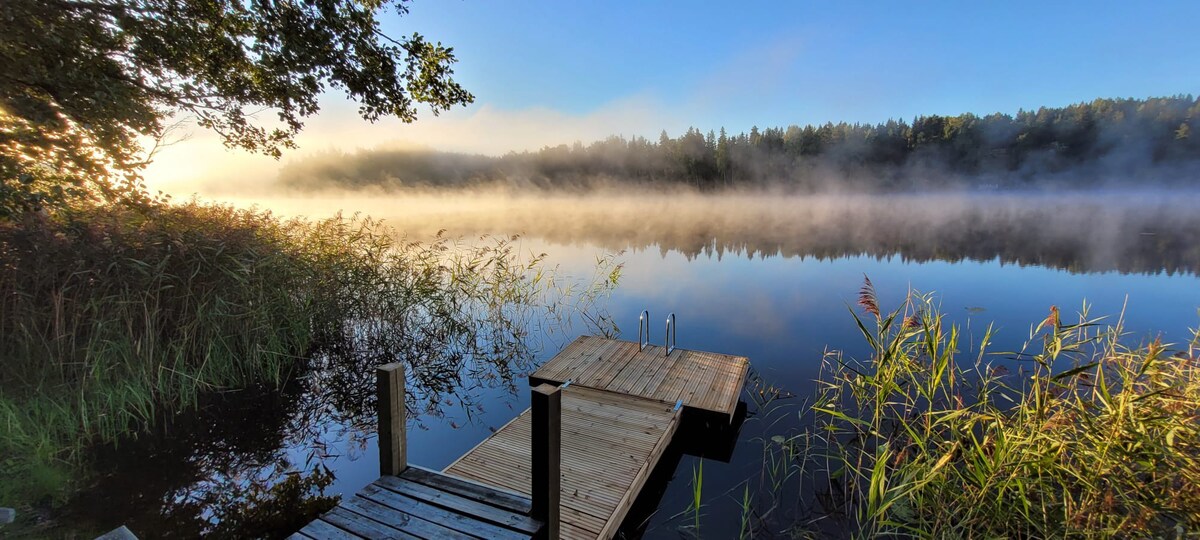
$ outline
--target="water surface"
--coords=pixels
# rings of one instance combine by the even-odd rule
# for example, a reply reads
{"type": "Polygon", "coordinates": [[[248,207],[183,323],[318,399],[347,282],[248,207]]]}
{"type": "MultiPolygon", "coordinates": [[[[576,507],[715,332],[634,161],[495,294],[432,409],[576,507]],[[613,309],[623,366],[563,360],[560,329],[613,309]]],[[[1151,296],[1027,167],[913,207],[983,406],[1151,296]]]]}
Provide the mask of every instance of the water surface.
{"type": "MultiPolygon", "coordinates": [[[[679,347],[749,356],[757,377],[792,394],[793,409],[781,408],[766,416],[752,404],[729,462],[681,456],[660,473],[675,476],[648,520],[627,529],[650,538],[677,538],[692,525],[692,472],[703,466],[701,534],[714,538],[736,536],[744,483],[761,472],[763,439],[801,427],[795,411],[812,390],[823,356],[832,349],[862,359],[867,349],[850,314],[865,275],[875,283],[883,309],[898,307],[910,290],[935,293],[947,318],[967,331],[962,344],[972,346],[990,323],[997,329],[991,351],[1019,351],[1053,305],[1067,315],[1087,307],[1092,315],[1123,316],[1131,345],[1160,336],[1167,342],[1185,343],[1200,320],[1200,197],[1190,193],[1109,193],[1088,195],[992,195],[978,194],[780,198],[763,195],[714,198],[695,197],[507,198],[428,196],[386,199],[343,198],[263,201],[285,213],[319,215],[342,209],[367,211],[422,239],[443,228],[470,241],[482,234],[518,234],[521,251],[548,254],[547,263],[586,279],[600,257],[614,253],[623,265],[619,284],[605,307],[622,338],[635,340],[638,314],[645,308],[652,314],[652,340],[661,343],[666,314],[677,314],[679,347]]],[[[140,534],[184,536],[223,516],[221,492],[259,482],[265,485],[327,469],[334,475],[326,494],[351,494],[377,477],[377,455],[369,410],[342,391],[350,379],[369,394],[370,366],[331,365],[318,369],[282,392],[238,391],[168,425],[168,435],[144,438],[98,459],[105,480],[76,506],[78,515],[98,525],[125,523],[140,534]],[[329,375],[340,370],[360,371],[349,378],[329,375]]],[[[429,468],[442,469],[528,406],[527,374],[577,335],[597,329],[581,322],[535,335],[528,361],[515,366],[513,379],[484,381],[409,422],[409,460],[429,468]]]]}

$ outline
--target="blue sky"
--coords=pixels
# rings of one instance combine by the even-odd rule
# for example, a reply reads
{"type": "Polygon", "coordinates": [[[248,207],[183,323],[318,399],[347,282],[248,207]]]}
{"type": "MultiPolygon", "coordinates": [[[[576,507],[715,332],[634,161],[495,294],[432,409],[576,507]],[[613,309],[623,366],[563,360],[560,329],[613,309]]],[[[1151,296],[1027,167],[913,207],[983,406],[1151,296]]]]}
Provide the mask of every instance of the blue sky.
{"type": "MultiPolygon", "coordinates": [[[[724,126],[734,133],[759,127],[832,121],[875,122],[924,114],[1012,112],[1044,105],[1059,106],[1100,97],[1142,97],[1200,92],[1200,39],[1196,39],[1200,2],[1117,3],[1049,2],[655,2],[415,0],[403,18],[391,11],[383,16],[383,31],[397,37],[417,32],[456,49],[456,78],[478,97],[476,103],[433,118],[425,108],[415,125],[389,120],[370,125],[356,116],[354,105],[335,93],[325,96],[322,113],[309,121],[289,159],[317,152],[411,146],[493,155],[579,141],[588,142],[614,134],[655,138],[662,129],[675,136],[690,126],[712,131],[724,126]]],[[[226,150],[212,134],[196,129],[193,139],[162,152],[147,178],[174,182],[274,174],[281,162],[226,150]]]]}
{"type": "Polygon", "coordinates": [[[725,125],[740,131],[751,126],[832,121],[877,121],[926,113],[992,112],[1064,104],[1105,96],[1147,96],[1200,91],[1200,39],[1196,39],[1200,2],[1156,3],[1050,2],[638,2],[505,2],[416,0],[407,18],[389,16],[385,28],[396,35],[417,31],[454,47],[461,59],[456,72],[481,103],[512,110],[538,106],[582,115],[611,103],[632,98],[660,101],[703,129],[725,125]]]}

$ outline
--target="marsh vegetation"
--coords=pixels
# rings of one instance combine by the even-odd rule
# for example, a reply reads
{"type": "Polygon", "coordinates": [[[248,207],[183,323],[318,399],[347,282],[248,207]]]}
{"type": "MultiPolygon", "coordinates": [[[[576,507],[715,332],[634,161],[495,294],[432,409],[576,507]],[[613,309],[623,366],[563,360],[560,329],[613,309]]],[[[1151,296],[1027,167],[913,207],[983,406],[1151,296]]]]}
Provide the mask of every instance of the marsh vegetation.
{"type": "MultiPolygon", "coordinates": [[[[0,331],[5,368],[0,376],[1,499],[21,508],[28,524],[35,508],[54,508],[97,480],[93,470],[97,447],[129,445],[142,434],[174,432],[172,424],[181,413],[219,402],[220,393],[248,391],[276,395],[286,387],[309,387],[307,408],[294,403],[272,426],[305,410],[336,409],[344,424],[366,431],[371,424],[372,366],[397,361],[411,365],[410,405],[415,411],[436,412],[448,398],[465,410],[473,410],[472,389],[484,384],[511,384],[532,355],[530,332],[551,332],[579,317],[615,280],[620,268],[576,282],[564,280],[536,256],[517,251],[508,237],[464,245],[445,238],[413,243],[370,218],[338,216],[318,221],[282,220],[266,213],[213,205],[148,203],[136,206],[80,206],[29,222],[7,225],[2,234],[0,331]],[[311,387],[323,388],[315,405],[311,387]]],[[[286,467],[258,489],[272,489],[280,481],[295,482],[286,467]]]]}
{"type": "MultiPolygon", "coordinates": [[[[861,290],[854,320],[869,346],[869,357],[850,359],[836,352],[827,354],[809,404],[784,408],[807,419],[803,429],[762,439],[763,467],[761,476],[747,483],[741,530],[744,537],[788,531],[792,535],[813,536],[840,530],[855,537],[902,536],[945,538],[1016,535],[1026,537],[1183,537],[1200,528],[1200,336],[1194,328],[1189,341],[1168,345],[1159,340],[1131,345],[1121,319],[1094,318],[1085,310],[1072,317],[1051,306],[1047,317],[1032,328],[1028,350],[993,352],[991,326],[971,345],[963,328],[947,322],[934,297],[913,292],[893,312],[884,311],[868,278],[861,290]]],[[[759,395],[764,406],[779,394],[768,392],[759,395]]]]}

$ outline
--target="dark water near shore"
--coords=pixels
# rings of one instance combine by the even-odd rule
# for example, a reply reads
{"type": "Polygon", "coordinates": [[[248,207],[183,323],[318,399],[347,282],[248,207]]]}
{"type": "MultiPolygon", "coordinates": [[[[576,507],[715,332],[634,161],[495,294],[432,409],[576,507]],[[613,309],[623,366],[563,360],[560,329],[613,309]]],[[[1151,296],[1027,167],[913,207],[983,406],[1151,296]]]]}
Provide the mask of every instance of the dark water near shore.
{"type": "MultiPolygon", "coordinates": [[[[1184,343],[1200,321],[1200,197],[1187,193],[1140,196],[1113,194],[1081,198],[996,196],[809,199],[748,198],[729,202],[703,200],[629,204],[622,199],[568,205],[544,201],[408,203],[427,211],[386,213],[390,201],[375,201],[371,215],[396,215],[393,223],[418,237],[444,226],[450,234],[525,233],[520,249],[546,254],[564,272],[588,277],[598,257],[621,250],[622,277],[605,307],[625,339],[636,339],[637,316],[643,308],[651,312],[653,340],[661,343],[664,318],[670,312],[677,314],[679,347],[745,355],[765,382],[796,395],[768,414],[752,405],[729,463],[682,456],[657,510],[639,531],[652,538],[678,538],[691,524],[692,472],[703,466],[701,536],[721,539],[737,535],[743,483],[761,472],[763,439],[800,427],[796,411],[813,388],[823,354],[834,349],[862,359],[867,349],[849,313],[865,274],[875,283],[884,309],[898,307],[910,289],[935,293],[948,319],[965,329],[964,345],[976,343],[990,322],[998,327],[990,351],[1018,351],[1053,304],[1066,315],[1081,310],[1086,299],[1091,315],[1123,316],[1131,345],[1161,336],[1165,342],[1184,343]]],[[[173,417],[164,434],[144,437],[96,456],[102,481],[73,506],[72,518],[101,529],[126,524],[143,537],[192,536],[236,501],[221,499],[236,486],[273,485],[297,470],[300,478],[326,467],[335,476],[326,494],[351,494],[377,477],[377,455],[369,413],[338,397],[345,382],[318,370],[281,392],[245,390],[212,397],[199,413],[173,417]]],[[[409,461],[439,470],[528,406],[527,373],[589,327],[579,323],[552,335],[538,335],[530,362],[517,366],[513,381],[492,380],[470,390],[470,399],[450,399],[440,411],[421,415],[409,423],[409,461]]],[[[311,214],[351,207],[352,200],[313,202],[295,212],[311,214]]]]}

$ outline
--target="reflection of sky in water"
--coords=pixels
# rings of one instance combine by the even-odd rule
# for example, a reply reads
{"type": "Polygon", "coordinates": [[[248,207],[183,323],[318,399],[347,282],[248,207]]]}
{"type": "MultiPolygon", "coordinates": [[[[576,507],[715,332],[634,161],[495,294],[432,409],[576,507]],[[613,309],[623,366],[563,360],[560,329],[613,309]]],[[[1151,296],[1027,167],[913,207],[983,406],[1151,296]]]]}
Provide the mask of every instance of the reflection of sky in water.
{"type": "MultiPolygon", "coordinates": [[[[594,275],[597,259],[616,247],[633,247],[617,257],[624,265],[620,283],[605,306],[626,339],[635,339],[640,310],[650,310],[652,341],[662,343],[666,314],[676,312],[680,347],[745,355],[767,382],[797,395],[784,406],[747,421],[730,464],[704,460],[704,537],[736,537],[742,481],[761,472],[762,440],[796,426],[798,406],[812,391],[825,350],[842,350],[851,358],[865,358],[866,346],[850,315],[865,273],[876,284],[883,309],[898,308],[909,288],[935,293],[948,320],[965,329],[960,347],[964,361],[990,322],[998,326],[991,351],[1017,351],[1054,304],[1069,322],[1085,300],[1093,303],[1092,316],[1117,316],[1128,298],[1125,320],[1129,344],[1148,340],[1161,331],[1165,342],[1183,342],[1200,321],[1200,253],[1194,242],[1200,223],[1194,212],[1200,194],[1159,194],[1140,199],[1119,194],[1080,197],[1075,211],[1062,213],[1060,197],[1000,197],[924,196],[782,198],[762,196],[656,198],[633,195],[594,200],[515,198],[311,199],[267,205],[286,215],[324,216],[340,208],[360,208],[423,239],[445,224],[469,242],[480,234],[525,231],[514,243],[523,255],[547,253],[547,265],[585,282],[594,275]],[[1088,269],[1121,268],[1134,272],[1151,272],[1166,267],[1178,273],[1070,273],[1056,268],[1088,269]]],[[[320,461],[337,475],[328,493],[352,494],[378,476],[378,456],[373,430],[356,431],[338,399],[295,389],[283,400],[257,390],[231,394],[244,398],[191,417],[192,438],[169,432],[137,452],[131,443],[112,452],[128,457],[111,466],[117,489],[100,490],[84,503],[110,528],[125,522],[147,537],[178,530],[189,511],[144,504],[166,493],[166,503],[222,490],[226,485],[291,469],[312,470],[320,461]]],[[[440,416],[424,414],[409,421],[409,461],[441,470],[528,407],[528,384],[520,372],[514,391],[498,383],[473,389],[469,415],[455,397],[440,416]]],[[[687,508],[691,497],[690,476],[700,460],[684,455],[647,536],[679,538],[677,514],[687,508]]],[[[550,333],[554,325],[530,328],[539,364],[588,328],[578,320],[564,332],[550,333]]],[[[368,375],[369,367],[343,367],[338,373],[368,375]]],[[[322,389],[343,387],[332,377],[322,389]]]]}
{"type": "MultiPolygon", "coordinates": [[[[959,349],[977,342],[989,322],[998,327],[991,351],[1019,351],[1033,325],[1045,318],[1051,305],[1057,305],[1069,322],[1087,299],[1093,316],[1110,315],[1113,322],[1128,298],[1125,320],[1132,341],[1150,340],[1155,332],[1162,332],[1165,341],[1181,343],[1200,320],[1200,277],[1106,273],[1074,274],[1065,271],[988,262],[902,262],[897,258],[851,257],[829,260],[795,257],[748,258],[727,252],[722,258],[701,256],[690,260],[681,253],[653,248],[622,253],[624,268],[619,286],[607,305],[625,339],[635,339],[638,315],[643,308],[650,310],[652,340],[661,344],[666,314],[677,313],[679,347],[745,355],[767,380],[802,397],[810,393],[825,348],[844,350],[850,357],[863,358],[866,350],[846,306],[854,307],[864,273],[875,283],[883,309],[898,307],[910,287],[923,292],[935,292],[948,321],[970,328],[959,349]]],[[[421,418],[422,428],[409,424],[409,461],[435,469],[443,468],[528,406],[528,387],[523,379],[515,396],[503,387],[478,391],[484,408],[473,423],[452,406],[444,418],[421,418]]],[[[705,536],[736,535],[737,497],[719,495],[739,487],[739,482],[757,472],[762,458],[756,430],[748,425],[730,464],[704,461],[705,497],[713,502],[707,512],[705,536]]],[[[377,477],[377,451],[373,442],[365,448],[344,447],[330,451],[341,455],[325,462],[338,473],[332,492],[352,493],[377,477]]],[[[548,263],[576,276],[589,276],[601,249],[583,245],[546,244],[529,238],[521,240],[522,249],[549,253],[548,263]]],[[[673,523],[663,523],[686,507],[691,496],[689,481],[695,458],[684,456],[648,536],[676,537],[673,523]]],[[[575,336],[558,336],[540,353],[543,361],[575,336]]],[[[295,463],[303,463],[309,449],[302,441],[289,451],[295,463]]],[[[337,426],[325,426],[325,435],[345,441],[337,426]]]]}

